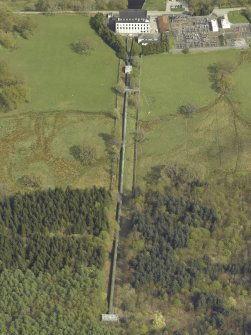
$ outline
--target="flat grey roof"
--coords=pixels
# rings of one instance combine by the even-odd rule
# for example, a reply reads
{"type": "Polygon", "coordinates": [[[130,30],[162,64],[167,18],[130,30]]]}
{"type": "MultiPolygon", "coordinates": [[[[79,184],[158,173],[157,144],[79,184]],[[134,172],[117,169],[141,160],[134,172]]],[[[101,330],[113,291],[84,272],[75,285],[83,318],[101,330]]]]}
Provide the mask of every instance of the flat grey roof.
{"type": "Polygon", "coordinates": [[[130,19],[134,19],[138,18],[143,19],[147,18],[147,10],[135,9],[124,9],[126,10],[121,10],[119,13],[119,18],[123,19],[127,18],[130,19]]]}

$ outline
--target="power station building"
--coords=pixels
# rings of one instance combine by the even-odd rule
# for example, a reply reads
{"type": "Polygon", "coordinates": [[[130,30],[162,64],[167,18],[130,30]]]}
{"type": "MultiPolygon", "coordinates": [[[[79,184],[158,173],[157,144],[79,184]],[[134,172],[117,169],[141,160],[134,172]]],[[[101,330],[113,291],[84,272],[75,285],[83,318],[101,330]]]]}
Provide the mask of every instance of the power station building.
{"type": "Polygon", "coordinates": [[[115,29],[116,33],[125,34],[132,34],[149,33],[150,31],[150,18],[151,17],[147,16],[147,10],[141,10],[130,9],[126,10],[123,10],[119,12],[119,16],[116,18],[115,23],[115,29]]]}

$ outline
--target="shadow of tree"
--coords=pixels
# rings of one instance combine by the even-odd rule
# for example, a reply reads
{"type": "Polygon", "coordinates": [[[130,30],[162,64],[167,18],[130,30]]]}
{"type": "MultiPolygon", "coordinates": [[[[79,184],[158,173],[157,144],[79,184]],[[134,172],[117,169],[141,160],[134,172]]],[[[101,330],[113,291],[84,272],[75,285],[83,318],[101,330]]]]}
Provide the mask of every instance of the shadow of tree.
{"type": "Polygon", "coordinates": [[[109,134],[105,133],[99,133],[98,136],[104,141],[105,145],[105,149],[108,155],[111,155],[112,151],[111,147],[113,144],[113,136],[109,134]]]}
{"type": "Polygon", "coordinates": [[[209,80],[211,83],[211,88],[215,91],[217,92],[216,77],[218,69],[217,65],[215,62],[214,64],[210,64],[207,68],[209,75],[209,80]]]}
{"type": "Polygon", "coordinates": [[[146,175],[144,178],[147,184],[157,184],[159,181],[161,177],[161,172],[165,165],[159,165],[151,167],[151,169],[146,175]]]}
{"type": "Polygon", "coordinates": [[[113,178],[115,174],[114,165],[116,161],[116,159],[118,159],[119,150],[120,146],[120,141],[113,135],[105,133],[99,133],[98,136],[104,141],[105,145],[105,150],[107,154],[110,159],[110,166],[109,171],[107,171],[110,175],[110,189],[112,188],[113,178]]]}

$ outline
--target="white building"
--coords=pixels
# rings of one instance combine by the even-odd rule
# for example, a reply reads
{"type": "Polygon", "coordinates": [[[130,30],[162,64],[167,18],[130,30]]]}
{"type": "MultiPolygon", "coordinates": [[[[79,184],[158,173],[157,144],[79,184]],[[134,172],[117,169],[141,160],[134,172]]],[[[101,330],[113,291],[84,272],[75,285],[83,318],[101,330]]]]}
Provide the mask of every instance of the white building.
{"type": "Polygon", "coordinates": [[[132,69],[132,66],[130,65],[126,65],[125,68],[125,74],[127,74],[131,73],[132,69]]]}
{"type": "Polygon", "coordinates": [[[211,29],[213,32],[218,32],[219,30],[219,28],[218,23],[216,19],[213,19],[210,21],[211,29]]]}
{"type": "Polygon", "coordinates": [[[156,43],[160,42],[160,35],[158,34],[139,34],[137,39],[139,44],[146,45],[150,43],[156,43]]]}
{"type": "Polygon", "coordinates": [[[104,322],[118,322],[119,320],[119,318],[117,314],[102,314],[101,316],[101,320],[104,322]]]}
{"type": "Polygon", "coordinates": [[[231,25],[228,19],[228,18],[227,14],[224,14],[223,18],[221,20],[221,27],[224,29],[230,29],[231,27],[231,25]]]}
{"type": "Polygon", "coordinates": [[[149,33],[150,31],[150,18],[151,17],[147,16],[147,10],[137,10],[130,9],[126,10],[123,10],[119,12],[119,16],[117,17],[116,22],[115,29],[116,33],[126,34],[130,34],[149,33]]]}

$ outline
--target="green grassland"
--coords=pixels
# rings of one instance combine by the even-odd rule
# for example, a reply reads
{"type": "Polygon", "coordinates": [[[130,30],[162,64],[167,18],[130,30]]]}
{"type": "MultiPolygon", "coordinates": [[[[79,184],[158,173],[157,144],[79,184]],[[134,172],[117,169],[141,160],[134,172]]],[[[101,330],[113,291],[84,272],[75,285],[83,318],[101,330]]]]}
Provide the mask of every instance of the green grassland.
{"type": "Polygon", "coordinates": [[[74,15],[70,16],[39,16],[33,17],[38,25],[35,35],[29,40],[18,40],[18,50],[10,52],[0,48],[0,59],[6,59],[13,73],[22,74],[31,91],[31,101],[27,104],[23,104],[18,110],[0,115],[0,183],[4,192],[10,193],[25,189],[24,185],[19,183],[19,179],[23,176],[28,176],[36,180],[42,188],[59,186],[88,187],[94,185],[110,187],[111,160],[107,150],[107,141],[114,126],[114,120],[112,116],[115,104],[115,96],[112,89],[116,82],[118,62],[112,50],[90,29],[87,17],[74,15]],[[90,145],[96,149],[96,161],[90,166],[83,166],[71,156],[69,150],[72,145],[90,145]],[[70,43],[85,37],[90,38],[94,49],[89,56],[81,56],[73,52],[70,47],[70,43]]]}
{"type": "Polygon", "coordinates": [[[251,169],[251,128],[250,93],[251,89],[248,74],[251,70],[251,63],[245,63],[240,65],[234,75],[235,87],[231,95],[232,100],[240,103],[237,114],[232,109],[231,105],[223,99],[214,104],[218,95],[213,91],[209,79],[208,66],[218,61],[227,60],[237,61],[240,53],[236,51],[225,51],[212,53],[181,55],[159,56],[144,57],[142,65],[142,75],[141,82],[143,106],[140,112],[140,127],[145,131],[145,140],[139,144],[139,157],[137,171],[137,179],[140,184],[152,168],[166,164],[171,161],[176,161],[187,164],[199,170],[202,176],[211,175],[217,172],[246,171],[251,169]],[[190,118],[186,118],[178,113],[178,108],[185,103],[191,103],[202,108],[190,118]]]}
{"type": "Polygon", "coordinates": [[[233,23],[248,23],[248,22],[247,18],[243,15],[243,12],[239,10],[240,11],[232,11],[228,13],[228,17],[230,22],[233,23]]]}
{"type": "Polygon", "coordinates": [[[235,74],[235,86],[234,90],[232,94],[233,98],[241,103],[241,112],[243,116],[250,119],[251,117],[251,95],[250,76],[250,72],[251,68],[250,63],[243,63],[238,69],[235,74]]]}
{"type": "Polygon", "coordinates": [[[57,186],[88,187],[94,185],[109,187],[110,183],[110,172],[111,164],[109,156],[106,149],[107,144],[105,140],[105,135],[110,135],[114,123],[113,119],[103,116],[98,115],[96,117],[79,113],[55,113],[53,114],[33,115],[22,117],[8,118],[10,117],[1,118],[0,154],[1,168],[0,182],[5,192],[10,193],[25,189],[24,185],[19,183],[19,179],[23,176],[28,176],[37,181],[40,187],[44,188],[57,186]],[[83,144],[93,146],[96,150],[96,161],[89,166],[83,166],[70,155],[70,147],[74,145],[81,145],[83,144]]]}
{"type": "Polygon", "coordinates": [[[79,15],[37,16],[32,18],[38,23],[37,31],[34,36],[29,40],[24,40],[20,38],[18,49],[12,52],[0,49],[0,59],[6,59],[11,67],[12,71],[21,74],[24,78],[31,91],[31,99],[29,103],[22,106],[18,111],[33,111],[37,112],[49,110],[69,110],[102,111],[112,110],[114,106],[114,95],[111,88],[116,84],[117,68],[117,61],[114,52],[108,47],[103,42],[89,26],[89,18],[79,15]],[[94,49],[90,55],[82,56],[75,53],[70,49],[70,44],[82,38],[86,38],[90,40],[94,49]]]}
{"type": "Polygon", "coordinates": [[[165,11],[166,7],[166,1],[164,0],[146,0],[143,7],[144,9],[152,11],[165,11]]]}
{"type": "Polygon", "coordinates": [[[159,55],[142,58],[142,68],[141,87],[143,96],[144,104],[141,114],[141,119],[149,120],[164,116],[176,115],[178,107],[186,103],[192,103],[201,106],[206,105],[216,97],[216,93],[211,89],[209,80],[208,69],[209,65],[225,59],[234,60],[238,60],[238,52],[233,51],[219,52],[200,54],[201,53],[185,55],[181,54],[173,55],[159,55]]]}

